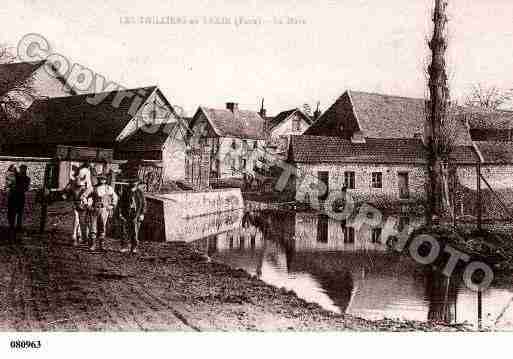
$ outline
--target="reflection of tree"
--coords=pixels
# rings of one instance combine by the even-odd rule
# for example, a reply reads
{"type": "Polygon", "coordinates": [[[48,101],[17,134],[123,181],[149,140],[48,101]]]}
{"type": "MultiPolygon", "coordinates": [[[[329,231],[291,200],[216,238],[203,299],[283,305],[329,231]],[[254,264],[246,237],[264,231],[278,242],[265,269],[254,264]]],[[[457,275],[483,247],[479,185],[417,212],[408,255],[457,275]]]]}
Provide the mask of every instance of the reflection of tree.
{"type": "MultiPolygon", "coordinates": [[[[274,250],[285,254],[286,260],[287,272],[292,273],[308,273],[319,285],[326,294],[341,311],[342,313],[346,312],[349,305],[354,287],[354,283],[351,272],[346,266],[337,259],[333,261],[326,258],[320,258],[321,254],[314,254],[296,253],[296,238],[295,234],[296,218],[296,213],[263,211],[255,215],[248,215],[246,219],[253,222],[255,226],[261,230],[264,237],[264,247],[258,262],[257,273],[259,277],[262,273],[262,266],[265,256],[267,255],[268,260],[272,260],[271,254],[273,245],[269,246],[272,242],[277,248],[274,250]]],[[[321,236],[327,239],[328,233],[328,217],[321,219],[324,234],[321,236]]],[[[331,254],[323,253],[325,257],[331,254]]],[[[333,258],[338,258],[336,254],[333,258]]]]}
{"type": "Polygon", "coordinates": [[[428,320],[438,322],[448,323],[453,323],[457,320],[456,315],[456,305],[458,292],[459,282],[458,278],[452,277],[450,278],[439,272],[434,270],[429,270],[426,279],[426,297],[429,303],[428,320]]]}

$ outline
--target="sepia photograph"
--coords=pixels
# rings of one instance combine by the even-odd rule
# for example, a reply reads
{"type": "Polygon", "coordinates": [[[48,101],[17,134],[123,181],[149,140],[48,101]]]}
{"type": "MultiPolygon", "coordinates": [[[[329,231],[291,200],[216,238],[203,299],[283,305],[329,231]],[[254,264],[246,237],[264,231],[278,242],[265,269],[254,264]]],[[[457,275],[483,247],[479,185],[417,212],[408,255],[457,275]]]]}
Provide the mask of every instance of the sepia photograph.
{"type": "Polygon", "coordinates": [[[332,334],[337,345],[354,340],[364,346],[379,334],[396,333],[398,342],[421,332],[447,339],[513,331],[513,2],[505,0],[285,0],[271,1],[151,0],[130,2],[118,0],[3,0],[0,10],[0,228],[0,346],[9,354],[21,352],[43,353],[75,332],[76,351],[85,353],[107,338],[140,346],[154,334],[169,344],[183,340],[199,350],[223,331],[226,342],[244,333],[240,354],[262,339],[255,333],[265,333],[277,345],[290,334],[304,345],[332,334]]]}

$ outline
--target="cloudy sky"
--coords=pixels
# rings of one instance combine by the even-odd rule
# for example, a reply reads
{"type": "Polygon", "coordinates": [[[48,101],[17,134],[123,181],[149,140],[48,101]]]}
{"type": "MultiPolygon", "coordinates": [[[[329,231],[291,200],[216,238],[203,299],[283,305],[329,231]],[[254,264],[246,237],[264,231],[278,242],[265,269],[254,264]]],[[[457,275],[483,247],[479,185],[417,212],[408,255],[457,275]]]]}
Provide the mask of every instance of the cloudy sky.
{"type": "MultiPolygon", "coordinates": [[[[173,1],[165,0],[128,1],[124,0],[3,0],[0,15],[3,30],[0,36],[0,42],[15,45],[24,34],[31,32],[42,34],[50,42],[53,51],[67,56],[70,60],[91,68],[109,79],[128,87],[159,85],[171,103],[181,105],[191,114],[198,105],[221,107],[228,101],[240,102],[240,108],[257,109],[263,96],[269,113],[275,113],[285,109],[319,101],[324,110],[345,90],[351,89],[417,97],[425,94],[426,39],[430,32],[430,16],[433,0],[340,0],[336,1],[276,0],[271,1],[241,0],[210,1],[202,0],[173,1]],[[164,17],[177,17],[198,22],[191,24],[139,24],[139,16],[164,17]],[[204,17],[217,17],[229,18],[230,24],[207,24],[204,17]],[[236,24],[242,17],[245,21],[258,20],[259,24],[236,24]],[[297,24],[278,23],[287,21],[290,16],[297,24]]],[[[513,2],[509,0],[449,0],[450,34],[449,72],[453,97],[460,98],[474,82],[513,89],[513,2]]]]}

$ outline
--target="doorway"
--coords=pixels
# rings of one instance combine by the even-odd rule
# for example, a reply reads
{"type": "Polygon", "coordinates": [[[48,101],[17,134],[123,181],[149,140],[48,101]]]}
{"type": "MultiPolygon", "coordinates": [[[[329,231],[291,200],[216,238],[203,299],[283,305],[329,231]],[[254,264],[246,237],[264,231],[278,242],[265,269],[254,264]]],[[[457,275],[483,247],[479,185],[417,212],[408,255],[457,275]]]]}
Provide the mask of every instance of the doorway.
{"type": "Polygon", "coordinates": [[[400,199],[409,199],[410,195],[409,186],[409,177],[407,172],[402,172],[398,173],[398,179],[399,195],[400,199]]]}
{"type": "Polygon", "coordinates": [[[327,171],[319,171],[318,174],[318,184],[319,182],[318,191],[318,197],[320,201],[324,201],[328,198],[329,192],[329,172],[327,171]],[[323,188],[322,184],[326,185],[325,186],[324,188],[326,189],[324,193],[322,190],[323,188]]]}

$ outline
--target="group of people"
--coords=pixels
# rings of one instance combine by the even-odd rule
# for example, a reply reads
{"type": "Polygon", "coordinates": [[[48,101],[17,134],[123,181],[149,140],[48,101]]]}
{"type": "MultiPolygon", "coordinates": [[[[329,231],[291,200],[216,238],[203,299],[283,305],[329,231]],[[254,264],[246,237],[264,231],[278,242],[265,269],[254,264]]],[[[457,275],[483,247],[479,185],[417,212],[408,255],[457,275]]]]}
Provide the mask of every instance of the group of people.
{"type": "Polygon", "coordinates": [[[73,202],[74,220],[72,237],[74,245],[87,244],[90,250],[102,250],[107,232],[108,221],[116,216],[122,223],[123,231],[121,252],[137,253],[139,241],[139,230],[144,217],[146,206],[144,195],[139,186],[139,179],[136,177],[128,179],[129,185],[122,193],[120,198],[108,181],[108,176],[104,174],[93,176],[89,163],[85,163],[73,172],[70,181],[64,192],[64,199],[70,198],[73,202]],[[93,186],[93,177],[99,182],[93,186]],[[129,244],[125,243],[128,238],[129,244]]]}
{"type": "Polygon", "coordinates": [[[30,179],[27,174],[27,165],[21,165],[18,169],[16,165],[12,164],[8,168],[5,179],[5,191],[7,195],[7,203],[8,211],[7,215],[10,233],[14,233],[23,229],[23,218],[25,206],[25,201],[26,193],[30,187],[30,179]]]}

